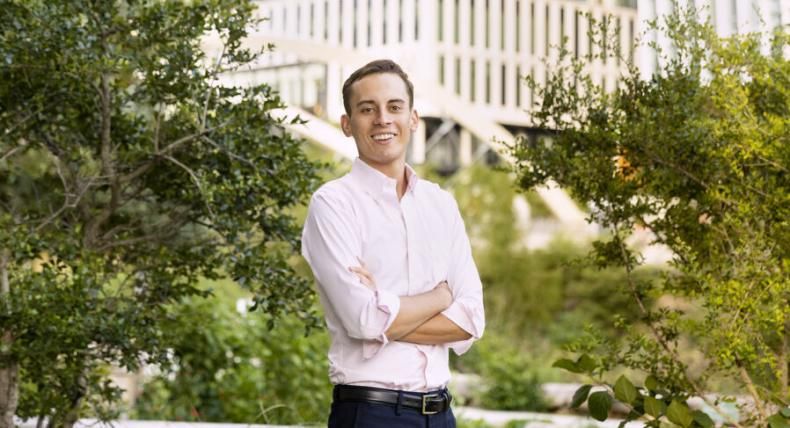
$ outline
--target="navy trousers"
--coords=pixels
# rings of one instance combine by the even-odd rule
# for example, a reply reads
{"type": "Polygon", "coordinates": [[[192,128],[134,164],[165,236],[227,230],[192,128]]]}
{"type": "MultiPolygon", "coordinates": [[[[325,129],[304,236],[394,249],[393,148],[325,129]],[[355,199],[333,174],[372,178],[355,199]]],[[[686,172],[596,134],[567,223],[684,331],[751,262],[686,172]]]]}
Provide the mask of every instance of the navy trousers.
{"type": "Polygon", "coordinates": [[[333,402],[328,425],[329,428],[456,428],[455,418],[451,410],[431,415],[422,415],[419,410],[386,404],[377,404],[366,402],[333,402]]]}

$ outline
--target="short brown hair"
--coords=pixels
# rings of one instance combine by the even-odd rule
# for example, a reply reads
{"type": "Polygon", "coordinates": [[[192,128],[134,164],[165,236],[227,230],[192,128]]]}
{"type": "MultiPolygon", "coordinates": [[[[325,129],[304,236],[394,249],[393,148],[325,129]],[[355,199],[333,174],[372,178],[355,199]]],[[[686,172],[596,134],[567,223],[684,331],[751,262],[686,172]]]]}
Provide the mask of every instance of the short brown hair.
{"type": "Polygon", "coordinates": [[[350,102],[351,94],[351,87],[354,83],[371,74],[386,73],[393,73],[400,77],[406,85],[409,99],[409,108],[413,107],[414,92],[413,85],[408,78],[408,76],[397,63],[388,59],[379,59],[371,62],[358,69],[351,74],[344,83],[342,90],[343,102],[346,114],[351,115],[351,109],[350,102]]]}

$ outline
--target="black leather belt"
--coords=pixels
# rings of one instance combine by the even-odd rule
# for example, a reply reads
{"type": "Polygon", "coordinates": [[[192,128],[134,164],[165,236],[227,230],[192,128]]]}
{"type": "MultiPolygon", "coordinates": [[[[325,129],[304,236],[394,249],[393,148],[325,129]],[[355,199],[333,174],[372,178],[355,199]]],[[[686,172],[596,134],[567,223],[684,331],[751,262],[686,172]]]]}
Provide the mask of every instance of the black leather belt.
{"type": "Polygon", "coordinates": [[[447,389],[424,393],[410,392],[359,386],[341,385],[335,385],[333,392],[333,399],[337,402],[367,402],[385,404],[396,406],[400,402],[401,406],[413,409],[420,411],[423,415],[430,415],[443,412],[449,409],[452,401],[452,397],[447,389]]]}

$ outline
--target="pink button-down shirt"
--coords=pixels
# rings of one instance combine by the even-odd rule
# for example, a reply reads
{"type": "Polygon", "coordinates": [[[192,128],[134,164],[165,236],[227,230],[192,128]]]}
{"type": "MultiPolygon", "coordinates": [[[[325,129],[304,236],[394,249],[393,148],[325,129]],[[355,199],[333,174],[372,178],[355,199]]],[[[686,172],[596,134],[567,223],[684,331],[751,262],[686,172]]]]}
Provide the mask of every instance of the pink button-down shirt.
{"type": "Polygon", "coordinates": [[[449,380],[448,351],[451,347],[458,354],[465,352],[483,333],[485,323],[481,284],[461,217],[454,198],[435,184],[421,179],[407,166],[408,186],[404,196],[398,200],[395,181],[356,158],[349,174],[325,184],[312,197],[302,236],[302,253],[313,270],[331,338],[329,356],[331,381],[335,384],[350,384],[413,391],[425,391],[445,387],[449,380]],[[428,292],[444,279],[453,291],[454,303],[442,313],[473,337],[469,340],[441,345],[422,345],[388,340],[385,333],[397,316],[400,306],[399,297],[428,292]],[[365,286],[348,267],[360,265],[360,259],[376,281],[376,291],[365,286]]]}

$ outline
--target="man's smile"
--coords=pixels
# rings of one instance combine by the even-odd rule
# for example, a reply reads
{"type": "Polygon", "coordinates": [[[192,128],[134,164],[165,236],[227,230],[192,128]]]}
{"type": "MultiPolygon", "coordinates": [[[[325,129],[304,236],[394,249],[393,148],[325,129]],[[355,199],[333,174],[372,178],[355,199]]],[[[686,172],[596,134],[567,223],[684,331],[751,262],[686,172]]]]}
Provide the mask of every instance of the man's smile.
{"type": "Polygon", "coordinates": [[[392,133],[377,133],[370,136],[376,142],[384,144],[389,142],[398,134],[392,133]]]}

